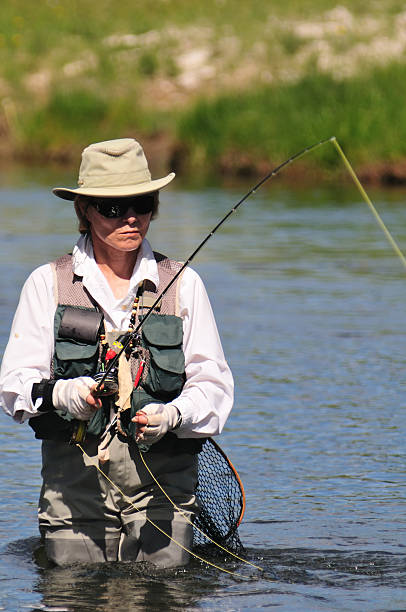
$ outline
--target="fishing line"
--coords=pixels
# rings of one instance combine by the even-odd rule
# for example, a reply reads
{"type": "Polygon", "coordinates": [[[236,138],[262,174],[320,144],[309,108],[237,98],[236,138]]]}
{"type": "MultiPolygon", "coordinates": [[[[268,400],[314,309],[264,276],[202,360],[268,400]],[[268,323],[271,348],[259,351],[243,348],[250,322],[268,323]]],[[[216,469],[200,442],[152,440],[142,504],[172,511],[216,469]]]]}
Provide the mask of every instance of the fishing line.
{"type": "Polygon", "coordinates": [[[158,487],[164,495],[169,501],[176,510],[184,517],[185,521],[189,523],[200,533],[213,544],[225,552],[246,564],[251,566],[261,571],[265,571],[264,569],[256,565],[237,555],[231,551],[227,549],[212,539],[193,523],[182,509],[177,506],[160,484],[155,476],[150,469],[146,462],[144,457],[144,453],[139,450],[139,454],[141,458],[142,462],[150,475],[158,487]]]}
{"type": "Polygon", "coordinates": [[[133,331],[123,340],[121,349],[114,358],[110,360],[102,378],[97,384],[96,391],[100,392],[102,386],[110,372],[116,365],[122,353],[126,350],[132,339],[136,337],[143,325],[158,305],[163,297],[177,280],[188,265],[192,262],[195,257],[208,241],[225,222],[244,202],[269,180],[278,174],[281,170],[310,152],[313,151],[327,143],[332,142],[360,192],[363,198],[370,208],[380,226],[394,250],[399,257],[406,269],[406,260],[398,246],[376,210],[369,197],[362,186],[351,165],[337,141],[336,136],[322,140],[301,150],[287,159],[268,173],[237,202],[206,236],[188,258],[159,295],[133,331]]]}
{"type": "Polygon", "coordinates": [[[384,223],[369,197],[358,178],[349,161],[338,142],[335,136],[330,139],[334,145],[346,167],[364,200],[367,204],[372,212],[378,224],[381,228],[395,252],[399,257],[405,268],[406,268],[406,259],[396,242],[384,223]]]}
{"type": "MultiPolygon", "coordinates": [[[[211,566],[220,571],[244,580],[250,580],[247,576],[223,568],[203,558],[186,547],[168,534],[152,520],[146,516],[146,520],[171,541],[178,545],[181,548],[195,558],[211,566]]],[[[125,501],[137,512],[141,511],[122,490],[119,486],[110,479],[92,459],[78,442],[76,445],[81,451],[84,457],[86,457],[92,466],[95,467],[98,472],[103,475],[113,488],[118,491],[125,501]]]]}

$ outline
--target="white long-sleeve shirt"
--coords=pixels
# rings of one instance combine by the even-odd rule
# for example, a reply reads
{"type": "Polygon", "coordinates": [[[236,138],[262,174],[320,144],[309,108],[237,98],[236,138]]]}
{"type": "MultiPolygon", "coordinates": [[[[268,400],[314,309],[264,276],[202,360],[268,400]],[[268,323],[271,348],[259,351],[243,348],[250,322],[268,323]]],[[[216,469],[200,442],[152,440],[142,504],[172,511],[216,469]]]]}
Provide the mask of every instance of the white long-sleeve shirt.
{"type": "MultiPolygon", "coordinates": [[[[180,395],[172,402],[182,414],[182,426],[176,430],[177,437],[205,437],[220,433],[231,410],[233,401],[233,379],[225,359],[210,303],[205,288],[198,274],[190,268],[186,268],[180,279],[179,296],[180,315],[183,321],[186,382],[180,395]]],[[[9,341],[5,351],[0,372],[0,406],[19,423],[34,415],[37,411],[31,400],[32,384],[50,378],[50,365],[54,349],[54,317],[56,306],[54,287],[54,275],[50,264],[46,264],[33,271],[24,284],[12,325],[9,341]]],[[[81,235],[73,251],[72,264],[75,274],[83,277],[83,284],[100,307],[104,315],[106,331],[128,329],[132,306],[138,286],[147,278],[157,286],[159,281],[157,265],[149,242],[145,238],[140,249],[130,282],[128,294],[122,299],[116,299],[107,281],[94,259],[91,239],[81,235]]]]}

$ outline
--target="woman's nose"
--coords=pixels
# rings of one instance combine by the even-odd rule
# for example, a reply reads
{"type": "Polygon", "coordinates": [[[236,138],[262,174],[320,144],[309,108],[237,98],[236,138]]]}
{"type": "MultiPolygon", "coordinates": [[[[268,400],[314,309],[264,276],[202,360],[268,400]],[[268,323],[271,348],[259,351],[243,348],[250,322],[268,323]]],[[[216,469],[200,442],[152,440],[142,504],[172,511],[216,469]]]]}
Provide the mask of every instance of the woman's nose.
{"type": "Polygon", "coordinates": [[[139,218],[137,217],[139,216],[137,212],[131,207],[129,207],[123,216],[123,218],[129,222],[132,221],[134,221],[139,218]]]}

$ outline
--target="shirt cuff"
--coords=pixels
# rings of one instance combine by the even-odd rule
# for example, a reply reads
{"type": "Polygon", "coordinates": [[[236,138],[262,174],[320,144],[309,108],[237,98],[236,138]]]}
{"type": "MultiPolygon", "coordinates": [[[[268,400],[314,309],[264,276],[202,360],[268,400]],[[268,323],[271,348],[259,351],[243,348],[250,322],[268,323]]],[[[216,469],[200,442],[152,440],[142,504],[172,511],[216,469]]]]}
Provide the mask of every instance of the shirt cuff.
{"type": "Polygon", "coordinates": [[[220,434],[220,427],[219,416],[213,409],[206,412],[196,407],[196,403],[186,397],[178,397],[170,403],[177,408],[181,416],[181,425],[173,432],[180,438],[206,438],[220,434]]]}
{"type": "Polygon", "coordinates": [[[191,429],[193,425],[193,414],[195,410],[192,402],[186,398],[177,398],[171,402],[170,401],[171,405],[175,406],[179,412],[181,421],[174,431],[178,437],[196,437],[196,434],[192,435],[191,429]]]}

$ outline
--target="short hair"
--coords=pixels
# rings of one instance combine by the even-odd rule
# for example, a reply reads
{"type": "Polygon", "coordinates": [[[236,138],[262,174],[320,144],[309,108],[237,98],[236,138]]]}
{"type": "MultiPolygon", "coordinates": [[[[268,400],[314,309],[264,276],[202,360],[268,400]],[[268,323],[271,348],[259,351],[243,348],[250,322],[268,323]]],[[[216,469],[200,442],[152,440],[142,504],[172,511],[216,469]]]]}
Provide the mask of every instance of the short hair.
{"type": "MultiPolygon", "coordinates": [[[[74,201],[74,205],[75,211],[79,221],[78,229],[81,234],[87,234],[90,230],[90,224],[86,214],[87,208],[91,205],[93,197],[81,195],[76,195],[74,201]],[[85,209],[83,213],[81,209],[80,204],[85,204],[85,209]]],[[[151,220],[155,219],[158,215],[159,203],[159,191],[155,191],[154,194],[155,194],[152,212],[151,216],[151,220]]],[[[112,202],[114,199],[112,197],[112,202]]]]}

